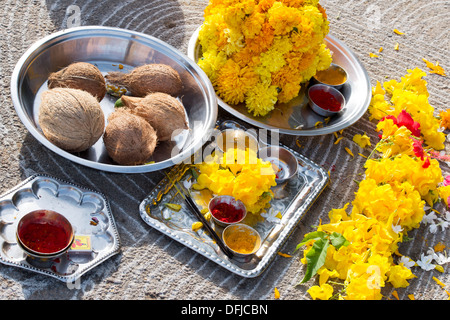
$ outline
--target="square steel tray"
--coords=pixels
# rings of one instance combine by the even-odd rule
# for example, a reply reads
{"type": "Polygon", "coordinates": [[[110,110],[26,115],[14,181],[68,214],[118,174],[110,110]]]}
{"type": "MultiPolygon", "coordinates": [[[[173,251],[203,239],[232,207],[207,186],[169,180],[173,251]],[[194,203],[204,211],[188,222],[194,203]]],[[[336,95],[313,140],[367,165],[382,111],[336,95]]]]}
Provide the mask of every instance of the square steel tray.
{"type": "MultiPolygon", "coordinates": [[[[271,207],[267,212],[268,217],[252,226],[260,233],[262,240],[261,248],[249,259],[228,258],[203,228],[195,232],[191,228],[192,223],[198,221],[185,205],[184,200],[173,185],[176,180],[182,183],[195,179],[192,170],[188,165],[181,164],[174,167],[167,175],[151,192],[141,203],[139,208],[141,217],[147,224],[213,261],[232,272],[241,276],[249,278],[255,277],[261,274],[274,258],[282,245],[311,206],[329,182],[329,176],[325,170],[307,158],[293,150],[286,148],[296,156],[299,166],[297,174],[285,184],[273,188],[275,196],[271,203],[271,207]],[[182,206],[181,210],[177,212],[167,208],[166,203],[176,203],[182,206]],[[273,218],[278,212],[282,215],[281,219],[273,218]]],[[[223,228],[211,222],[212,226],[220,236],[223,228]]],[[[195,199],[195,191],[191,191],[193,195],[195,199]]]]}
{"type": "Polygon", "coordinates": [[[65,282],[73,282],[85,273],[113,255],[119,252],[120,248],[118,232],[107,200],[102,194],[74,184],[45,175],[34,175],[0,196],[0,263],[18,267],[50,276],[65,282]],[[28,257],[18,244],[15,236],[17,225],[21,217],[27,213],[39,209],[53,210],[65,216],[74,227],[75,235],[81,235],[90,236],[92,252],[71,252],[59,258],[48,261],[42,261],[28,257]]]}

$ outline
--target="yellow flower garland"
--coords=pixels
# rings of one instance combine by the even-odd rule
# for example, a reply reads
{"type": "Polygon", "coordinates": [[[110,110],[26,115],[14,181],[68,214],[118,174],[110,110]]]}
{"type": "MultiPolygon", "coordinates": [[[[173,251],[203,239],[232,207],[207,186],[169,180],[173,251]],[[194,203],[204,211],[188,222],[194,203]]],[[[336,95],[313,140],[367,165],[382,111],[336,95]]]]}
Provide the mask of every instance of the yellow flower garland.
{"type": "Polygon", "coordinates": [[[274,109],[276,102],[287,102],[298,95],[302,83],[308,81],[317,71],[327,69],[331,62],[331,54],[324,43],[324,39],[329,30],[328,21],[325,11],[320,5],[318,0],[210,0],[204,12],[204,21],[199,33],[199,42],[204,53],[197,63],[208,75],[217,93],[226,103],[233,104],[245,103],[249,112],[256,116],[264,116],[274,109]]]}
{"type": "Polygon", "coordinates": [[[443,177],[438,161],[430,156],[431,147],[442,150],[445,136],[439,129],[439,120],[432,115],[434,110],[428,103],[428,93],[421,69],[408,70],[408,74],[399,81],[393,80],[384,83],[383,88],[379,82],[373,89],[372,101],[369,109],[372,119],[378,119],[377,131],[382,131],[381,139],[372,153],[379,152],[380,157],[376,159],[370,157],[366,163],[365,178],[359,184],[351,210],[347,213],[349,202],[342,209],[334,209],[329,212],[329,223],[319,225],[317,231],[309,233],[298,247],[306,245],[302,262],[308,265],[304,283],[315,274],[319,275],[319,285],[312,286],[308,291],[313,299],[327,299],[334,298],[353,300],[382,299],[381,289],[388,282],[395,288],[409,286],[408,280],[415,277],[411,270],[401,262],[396,265],[393,256],[407,231],[418,227],[425,213],[424,207],[427,202],[432,207],[440,198],[447,202],[450,188],[442,186],[443,177]],[[327,281],[332,278],[341,280],[344,289],[336,295],[327,281]],[[319,252],[325,256],[320,264],[318,257],[319,252]],[[328,239],[338,239],[342,237],[338,245],[328,239]]]}

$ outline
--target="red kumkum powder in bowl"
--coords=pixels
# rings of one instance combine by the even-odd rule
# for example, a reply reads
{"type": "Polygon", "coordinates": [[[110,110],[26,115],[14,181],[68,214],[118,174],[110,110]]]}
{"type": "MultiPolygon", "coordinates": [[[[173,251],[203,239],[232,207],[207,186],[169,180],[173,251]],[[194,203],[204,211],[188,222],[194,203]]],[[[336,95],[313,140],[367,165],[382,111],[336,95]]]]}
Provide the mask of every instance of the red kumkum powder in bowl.
{"type": "Polygon", "coordinates": [[[23,244],[30,249],[36,252],[43,253],[47,254],[57,252],[64,249],[68,245],[69,237],[70,235],[60,226],[56,224],[35,222],[30,222],[22,228],[19,233],[19,236],[23,244]]]}
{"type": "Polygon", "coordinates": [[[311,90],[309,94],[310,97],[313,102],[318,106],[326,110],[337,112],[342,108],[341,103],[334,95],[326,91],[322,90],[311,90]]]}
{"type": "Polygon", "coordinates": [[[240,201],[231,196],[223,195],[214,197],[209,203],[208,208],[214,221],[218,224],[222,226],[226,226],[230,224],[238,223],[244,219],[246,215],[246,210],[245,205],[240,201]]]}
{"type": "Polygon", "coordinates": [[[70,223],[65,217],[58,213],[50,210],[36,210],[27,214],[19,221],[17,229],[17,237],[21,245],[25,247],[25,249],[31,253],[35,253],[45,255],[59,254],[69,247],[73,238],[73,229],[70,223]]]}
{"type": "Polygon", "coordinates": [[[215,206],[211,213],[214,217],[223,222],[228,223],[232,223],[240,221],[243,218],[244,214],[244,210],[241,210],[235,207],[234,205],[223,202],[224,203],[220,203],[215,206]]]}

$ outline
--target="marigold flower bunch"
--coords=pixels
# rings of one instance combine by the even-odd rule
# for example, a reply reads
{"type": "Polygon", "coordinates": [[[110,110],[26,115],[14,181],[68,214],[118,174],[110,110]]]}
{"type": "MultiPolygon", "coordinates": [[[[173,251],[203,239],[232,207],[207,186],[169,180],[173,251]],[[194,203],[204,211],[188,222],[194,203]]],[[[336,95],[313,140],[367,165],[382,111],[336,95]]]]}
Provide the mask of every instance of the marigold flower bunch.
{"type": "Polygon", "coordinates": [[[434,110],[429,104],[424,74],[420,69],[408,70],[408,74],[399,81],[393,80],[384,83],[384,90],[379,82],[373,89],[372,101],[369,109],[371,118],[379,120],[376,129],[380,134],[380,139],[365,165],[365,177],[359,184],[354,200],[340,209],[332,209],[329,213],[329,222],[318,226],[316,231],[309,233],[297,248],[305,245],[304,255],[301,261],[308,265],[304,283],[317,273],[320,282],[307,290],[313,299],[327,299],[334,298],[354,300],[382,299],[381,288],[389,283],[396,288],[409,286],[409,280],[415,277],[410,268],[401,259],[397,261],[393,257],[407,232],[419,226],[425,214],[425,205],[432,206],[442,199],[447,203],[450,192],[450,188],[442,184],[443,179],[438,160],[431,156],[433,148],[442,149],[445,136],[439,129],[439,120],[432,115],[434,110]],[[340,280],[343,289],[336,294],[328,279],[340,280]],[[339,243],[333,239],[343,238],[339,243]]]}
{"type": "Polygon", "coordinates": [[[207,188],[215,195],[228,195],[242,201],[245,205],[248,213],[257,214],[269,206],[269,203],[273,196],[271,188],[276,185],[275,178],[275,174],[272,165],[269,161],[264,161],[257,157],[256,152],[250,148],[244,150],[237,148],[230,148],[221,155],[215,154],[205,159],[203,163],[197,165],[200,174],[197,178],[197,182],[193,185],[194,189],[199,190],[207,188]]]}
{"type": "Polygon", "coordinates": [[[329,29],[326,13],[317,0],[210,0],[204,12],[204,21],[199,32],[199,40],[203,53],[198,63],[208,76],[218,95],[225,102],[233,105],[244,103],[250,113],[256,116],[264,116],[274,109],[277,102],[285,103],[298,95],[301,84],[309,80],[317,71],[327,69],[332,61],[331,54],[324,41],[329,29]]]}

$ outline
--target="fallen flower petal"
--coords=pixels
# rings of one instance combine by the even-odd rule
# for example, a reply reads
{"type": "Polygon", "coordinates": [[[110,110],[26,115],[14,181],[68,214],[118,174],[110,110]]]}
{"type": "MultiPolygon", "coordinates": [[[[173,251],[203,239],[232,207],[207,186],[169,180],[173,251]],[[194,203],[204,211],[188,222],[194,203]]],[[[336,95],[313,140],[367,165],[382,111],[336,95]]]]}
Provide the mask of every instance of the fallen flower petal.
{"type": "Polygon", "coordinates": [[[438,279],[434,276],[431,278],[439,285],[443,288],[445,287],[445,284],[443,283],[438,279]]]}
{"type": "Polygon", "coordinates": [[[397,29],[394,29],[393,32],[399,35],[403,35],[406,33],[401,32],[397,29]]]}
{"type": "Polygon", "coordinates": [[[442,76],[446,76],[445,71],[440,65],[439,67],[439,62],[436,62],[436,64],[433,64],[433,63],[429,61],[424,58],[422,60],[426,63],[427,67],[431,70],[430,73],[434,73],[442,76]]]}
{"type": "Polygon", "coordinates": [[[274,290],[274,297],[275,299],[279,299],[280,298],[280,294],[278,289],[275,287],[274,290]]]}
{"type": "Polygon", "coordinates": [[[349,154],[353,157],[354,157],[353,153],[352,152],[348,147],[345,147],[346,152],[349,154]]]}
{"type": "Polygon", "coordinates": [[[339,137],[334,143],[334,144],[338,144],[343,138],[344,137],[339,137]]]}
{"type": "Polygon", "coordinates": [[[399,300],[399,298],[398,294],[396,290],[395,289],[392,293],[393,296],[398,300],[399,300]]]}
{"type": "Polygon", "coordinates": [[[356,143],[362,148],[364,148],[367,146],[371,146],[370,139],[366,134],[365,132],[363,135],[359,134],[354,135],[353,140],[356,143]]]}

